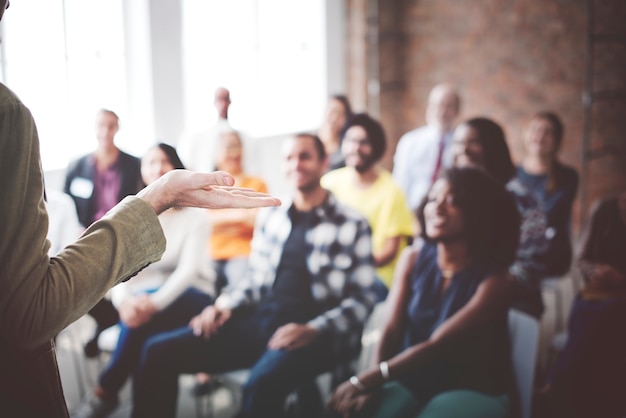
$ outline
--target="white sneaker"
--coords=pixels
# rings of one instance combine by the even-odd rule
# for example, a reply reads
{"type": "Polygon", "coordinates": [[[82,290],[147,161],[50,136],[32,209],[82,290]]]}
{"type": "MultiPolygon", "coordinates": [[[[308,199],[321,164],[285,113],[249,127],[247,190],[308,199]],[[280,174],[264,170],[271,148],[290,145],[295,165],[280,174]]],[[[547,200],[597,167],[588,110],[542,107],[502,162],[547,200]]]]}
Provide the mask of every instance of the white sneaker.
{"type": "Polygon", "coordinates": [[[117,397],[112,399],[101,399],[92,393],[87,396],[75,411],[71,414],[71,418],[104,418],[111,414],[119,405],[119,401],[117,397]]]}

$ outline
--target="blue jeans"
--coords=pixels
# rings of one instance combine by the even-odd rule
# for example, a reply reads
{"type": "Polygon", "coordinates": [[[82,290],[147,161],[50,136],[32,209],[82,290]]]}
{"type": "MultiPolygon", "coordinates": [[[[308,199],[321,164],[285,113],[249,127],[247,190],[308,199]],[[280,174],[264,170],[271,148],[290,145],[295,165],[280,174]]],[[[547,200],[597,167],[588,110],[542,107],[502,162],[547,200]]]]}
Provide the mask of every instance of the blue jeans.
{"type": "Polygon", "coordinates": [[[292,351],[267,349],[267,343],[278,325],[257,314],[254,309],[243,312],[235,312],[217,334],[208,339],[197,337],[186,327],[152,337],[145,345],[134,381],[133,395],[134,407],[132,417],[175,417],[177,408],[178,376],[183,373],[207,372],[215,374],[245,368],[251,368],[249,380],[244,386],[241,413],[247,417],[280,417],[283,413],[285,399],[293,389],[313,380],[316,376],[328,370],[334,365],[331,336],[322,335],[309,346],[292,351]]]}
{"type": "Polygon", "coordinates": [[[153,335],[187,325],[191,318],[201,312],[203,308],[211,304],[213,300],[211,296],[193,289],[188,289],[165,309],[157,313],[148,323],[136,328],[129,328],[122,324],[117,346],[107,367],[100,375],[99,384],[107,393],[114,394],[120,390],[129,376],[135,371],[143,345],[153,335]]]}

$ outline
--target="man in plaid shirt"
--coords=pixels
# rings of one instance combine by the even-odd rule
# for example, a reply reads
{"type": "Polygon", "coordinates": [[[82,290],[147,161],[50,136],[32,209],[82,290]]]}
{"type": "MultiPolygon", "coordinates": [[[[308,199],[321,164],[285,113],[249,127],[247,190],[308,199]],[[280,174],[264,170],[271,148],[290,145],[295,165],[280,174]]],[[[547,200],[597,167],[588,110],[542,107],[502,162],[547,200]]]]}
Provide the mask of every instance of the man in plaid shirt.
{"type": "Polygon", "coordinates": [[[250,267],[246,275],[218,297],[216,302],[190,321],[189,327],[158,335],[146,343],[134,382],[134,417],[175,417],[178,374],[199,372],[218,373],[245,368],[251,368],[250,377],[244,388],[240,415],[247,417],[280,417],[288,394],[294,389],[310,383],[318,375],[351,360],[359,352],[362,328],[376,301],[372,287],[375,275],[371,247],[371,233],[367,221],[357,212],[338,203],[330,192],[320,187],[320,179],[327,169],[327,158],[321,141],[314,135],[300,134],[285,142],[283,149],[286,177],[294,189],[293,201],[277,208],[259,213],[250,256],[250,267]]]}

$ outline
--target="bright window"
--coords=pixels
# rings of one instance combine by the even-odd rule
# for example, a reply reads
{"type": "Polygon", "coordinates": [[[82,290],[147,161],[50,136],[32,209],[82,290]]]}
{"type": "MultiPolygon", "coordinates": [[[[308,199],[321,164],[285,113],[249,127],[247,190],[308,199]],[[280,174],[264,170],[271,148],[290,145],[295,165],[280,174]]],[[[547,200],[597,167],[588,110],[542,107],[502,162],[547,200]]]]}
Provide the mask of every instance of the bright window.
{"type": "MultiPolygon", "coordinates": [[[[328,93],[327,72],[326,8],[330,0],[246,0],[226,1],[204,0],[178,0],[182,8],[181,30],[184,83],[184,103],[167,103],[168,106],[183,106],[185,117],[183,131],[201,130],[213,124],[216,119],[212,94],[217,86],[226,86],[231,92],[230,120],[235,127],[254,137],[261,137],[314,129],[319,125],[328,93]]],[[[145,26],[135,24],[137,16],[124,16],[131,8],[130,0],[20,0],[12,3],[1,24],[3,35],[0,58],[2,82],[14,91],[31,110],[38,125],[44,170],[64,168],[70,160],[95,148],[94,119],[98,108],[109,108],[120,115],[121,128],[116,141],[121,148],[137,153],[150,144],[153,138],[139,138],[131,132],[154,132],[154,127],[133,126],[141,122],[131,120],[134,89],[128,85],[126,47],[130,38],[147,40],[145,60],[150,61],[150,37],[145,26]],[[125,34],[125,19],[129,28],[143,33],[125,34]]],[[[154,64],[148,62],[145,66],[149,72],[154,64]]],[[[141,111],[154,112],[147,105],[141,111]]]]}
{"type": "Polygon", "coordinates": [[[186,123],[189,129],[199,129],[213,123],[216,117],[212,104],[214,89],[219,86],[226,86],[231,92],[232,104],[229,117],[233,126],[258,137],[317,128],[320,121],[327,96],[325,48],[325,2],[305,0],[243,0],[223,2],[200,0],[183,0],[183,55],[186,80],[186,123]]]}
{"type": "MultiPolygon", "coordinates": [[[[66,166],[70,159],[94,149],[95,141],[93,125],[97,109],[107,107],[117,111],[122,117],[126,110],[123,31],[121,7],[121,0],[22,0],[12,2],[2,21],[4,34],[3,41],[3,82],[13,90],[31,110],[38,127],[44,168],[57,168],[66,166]]],[[[118,139],[122,147],[124,139],[122,130],[118,139]]]]}

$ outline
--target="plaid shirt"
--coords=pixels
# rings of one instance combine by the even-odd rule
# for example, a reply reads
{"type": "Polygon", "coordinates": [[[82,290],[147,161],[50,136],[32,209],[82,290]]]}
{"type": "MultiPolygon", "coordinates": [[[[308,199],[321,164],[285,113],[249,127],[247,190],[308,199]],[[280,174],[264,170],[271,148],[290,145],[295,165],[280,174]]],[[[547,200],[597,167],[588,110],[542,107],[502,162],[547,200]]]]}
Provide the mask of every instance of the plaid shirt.
{"type": "MultiPolygon", "coordinates": [[[[365,218],[357,212],[337,202],[330,191],[327,198],[315,211],[317,224],[304,235],[309,251],[305,260],[312,277],[311,290],[313,299],[323,313],[309,321],[308,325],[320,331],[337,334],[333,341],[337,355],[360,352],[363,327],[376,302],[372,287],[375,275],[371,246],[371,230],[365,218]]],[[[289,210],[292,205],[284,204],[279,207],[267,208],[260,210],[252,244],[252,249],[249,259],[249,268],[245,276],[223,292],[216,301],[216,306],[233,309],[240,306],[258,303],[272,288],[285,243],[290,234],[292,227],[289,210]]]]}

